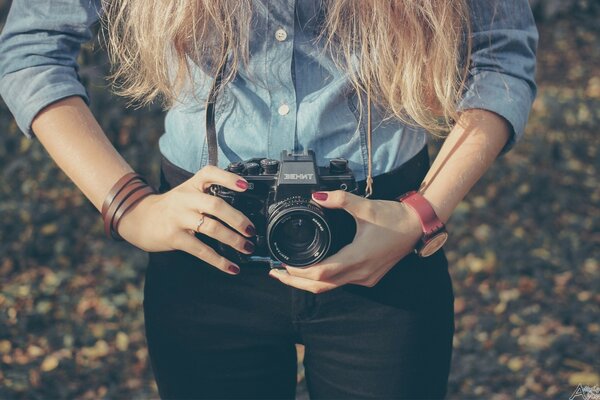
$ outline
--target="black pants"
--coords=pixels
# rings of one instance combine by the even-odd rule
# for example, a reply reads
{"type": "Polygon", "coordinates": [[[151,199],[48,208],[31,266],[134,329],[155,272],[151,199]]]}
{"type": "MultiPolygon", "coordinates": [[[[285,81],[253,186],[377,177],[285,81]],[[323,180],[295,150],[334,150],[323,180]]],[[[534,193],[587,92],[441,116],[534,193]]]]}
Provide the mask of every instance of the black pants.
{"type": "MultiPolygon", "coordinates": [[[[445,396],[450,364],[454,329],[453,292],[445,253],[441,250],[429,257],[421,259],[412,253],[401,260],[373,288],[350,284],[319,294],[315,294],[288,286],[267,276],[268,266],[258,263],[241,266],[241,273],[236,276],[227,274],[182,251],[149,253],[149,262],[146,274],[144,306],[146,334],[151,362],[161,398],[294,398],[296,381],[296,342],[306,345],[304,362],[306,381],[311,398],[347,399],[353,398],[441,398],[445,396]]],[[[165,177],[177,167],[165,162],[162,169],[160,190],[164,191],[173,186],[165,177]]],[[[420,182],[426,172],[425,168],[415,180],[420,182]]]]}

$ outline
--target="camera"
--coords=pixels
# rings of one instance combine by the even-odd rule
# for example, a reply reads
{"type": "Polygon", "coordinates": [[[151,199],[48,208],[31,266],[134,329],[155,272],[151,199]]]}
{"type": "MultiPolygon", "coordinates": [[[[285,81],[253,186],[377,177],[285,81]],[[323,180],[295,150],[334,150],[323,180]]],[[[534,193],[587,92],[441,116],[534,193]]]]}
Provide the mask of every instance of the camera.
{"type": "Polygon", "coordinates": [[[280,159],[256,158],[241,162],[233,162],[225,169],[243,177],[250,184],[245,192],[236,192],[219,185],[212,185],[210,191],[247,216],[256,228],[256,236],[251,239],[255,245],[255,252],[251,255],[244,254],[221,242],[215,243],[222,255],[237,263],[245,263],[255,261],[267,261],[273,266],[280,263],[296,267],[308,267],[335,253],[353,240],[356,232],[356,222],[352,215],[342,209],[330,209],[322,207],[312,200],[312,193],[318,191],[344,190],[351,193],[357,190],[356,181],[346,159],[340,158],[330,159],[328,166],[316,166],[314,151],[309,150],[297,155],[283,149],[280,159]]]}

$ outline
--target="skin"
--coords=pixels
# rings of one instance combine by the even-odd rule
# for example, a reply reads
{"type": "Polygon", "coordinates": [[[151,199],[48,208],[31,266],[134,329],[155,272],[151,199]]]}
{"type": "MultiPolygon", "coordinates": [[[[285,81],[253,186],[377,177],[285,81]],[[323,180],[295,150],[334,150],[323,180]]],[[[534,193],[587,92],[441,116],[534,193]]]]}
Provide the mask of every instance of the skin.
{"type": "MultiPolygon", "coordinates": [[[[252,236],[253,226],[247,217],[223,201],[204,192],[209,185],[218,184],[237,191],[244,191],[247,183],[237,175],[208,165],[185,182],[165,193],[150,195],[139,202],[122,217],[118,232],[126,241],[147,252],[181,250],[189,253],[229,274],[239,274],[239,267],[196,238],[194,234],[195,225],[203,213],[207,216],[200,228],[201,232],[248,254],[252,252],[246,239],[252,236]],[[211,216],[228,223],[233,229],[226,227],[211,216]]],[[[306,269],[286,266],[285,270],[271,270],[268,274],[285,284],[315,293],[320,293],[350,283],[372,287],[400,260],[412,250],[421,234],[419,219],[410,208],[399,202],[367,199],[341,191],[330,191],[326,200],[314,199],[324,207],[343,208],[353,215],[357,222],[357,233],[354,241],[334,255],[306,269]]],[[[31,127],[34,133],[56,163],[99,211],[106,196],[115,182],[132,168],[114,148],[81,98],[75,95],[53,103],[37,114],[31,127]]],[[[456,126],[447,137],[419,190],[430,203],[442,221],[446,222],[460,201],[491,165],[509,137],[510,129],[507,121],[495,114],[484,110],[468,110],[462,114],[456,126]]]]}
{"type": "MultiPolygon", "coordinates": [[[[335,254],[308,268],[299,268],[287,266],[283,269],[272,269],[268,274],[288,285],[315,293],[321,293],[349,283],[372,287],[399,261],[413,249],[421,235],[421,226],[417,215],[407,205],[394,201],[369,200],[343,191],[330,191],[325,201],[320,201],[313,196],[314,200],[324,207],[345,209],[355,217],[357,224],[357,233],[353,242],[335,254]]],[[[449,134],[424,179],[419,191],[430,203],[441,221],[446,223],[457,205],[495,160],[510,135],[510,126],[505,119],[489,111],[474,109],[463,112],[456,125],[449,134]]]]}
{"type": "MultiPolygon", "coordinates": [[[[166,193],[150,195],[139,202],[121,218],[118,231],[125,240],[139,248],[149,252],[183,250],[230,274],[239,273],[239,267],[217,253],[194,236],[196,225],[202,214],[208,215],[198,231],[230,245],[243,253],[251,253],[245,247],[250,242],[246,238],[251,237],[253,226],[248,218],[222,200],[203,192],[211,184],[218,184],[237,191],[243,191],[248,183],[237,175],[211,166],[206,166],[189,179],[166,193]],[[209,216],[214,216],[227,223],[236,230],[228,228],[209,216]]],[[[111,144],[85,103],[79,96],[73,96],[51,104],[38,113],[32,123],[32,130],[53,159],[100,212],[104,199],[117,180],[132,169],[111,144]]]]}

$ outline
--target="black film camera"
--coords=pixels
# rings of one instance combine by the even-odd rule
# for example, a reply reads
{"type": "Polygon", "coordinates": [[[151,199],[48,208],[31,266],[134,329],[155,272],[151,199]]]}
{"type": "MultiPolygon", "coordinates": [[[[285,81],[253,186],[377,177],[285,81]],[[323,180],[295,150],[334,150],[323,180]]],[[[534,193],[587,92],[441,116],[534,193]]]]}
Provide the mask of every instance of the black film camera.
{"type": "Polygon", "coordinates": [[[212,194],[222,198],[246,215],[255,225],[257,234],[253,241],[255,245],[255,252],[250,256],[239,252],[227,245],[217,241],[217,247],[224,256],[237,263],[244,263],[252,261],[269,261],[272,267],[278,262],[297,267],[307,267],[335,253],[353,240],[356,232],[356,222],[348,212],[342,209],[328,209],[320,206],[311,199],[312,192],[324,190],[343,190],[354,193],[357,189],[356,181],[346,159],[340,158],[331,159],[327,167],[317,167],[313,150],[301,154],[293,154],[284,150],[279,161],[274,159],[256,158],[241,162],[231,163],[226,169],[243,177],[249,182],[249,188],[243,192],[236,192],[215,184],[211,188],[212,194]]]}

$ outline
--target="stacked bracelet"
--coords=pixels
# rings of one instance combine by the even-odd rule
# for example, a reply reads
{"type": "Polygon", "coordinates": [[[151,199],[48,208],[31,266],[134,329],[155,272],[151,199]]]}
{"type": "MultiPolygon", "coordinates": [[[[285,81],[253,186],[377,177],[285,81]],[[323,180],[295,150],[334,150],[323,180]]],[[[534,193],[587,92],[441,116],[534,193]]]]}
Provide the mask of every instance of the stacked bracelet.
{"type": "Polygon", "coordinates": [[[107,237],[116,240],[124,240],[118,233],[118,226],[121,218],[131,207],[149,195],[157,193],[146,181],[142,176],[134,172],[129,172],[119,179],[110,190],[103,203],[101,212],[104,223],[104,230],[107,237]]]}

